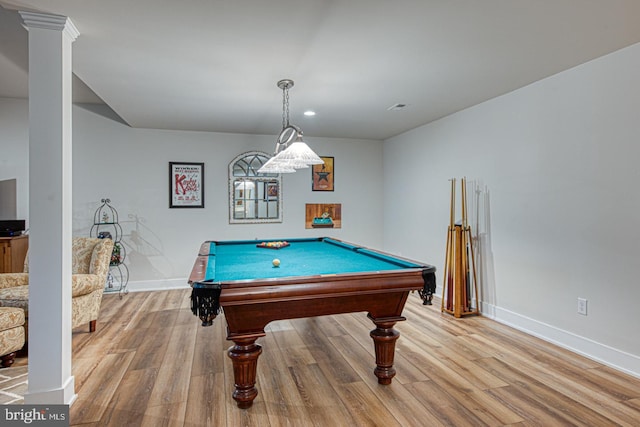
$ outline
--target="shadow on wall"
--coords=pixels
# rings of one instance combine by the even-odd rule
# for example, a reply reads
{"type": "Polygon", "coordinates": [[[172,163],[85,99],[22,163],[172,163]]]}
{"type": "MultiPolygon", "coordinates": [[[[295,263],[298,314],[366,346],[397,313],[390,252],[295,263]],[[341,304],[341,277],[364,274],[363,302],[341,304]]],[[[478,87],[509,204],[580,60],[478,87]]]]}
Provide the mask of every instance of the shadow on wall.
{"type": "Polygon", "coordinates": [[[127,263],[130,271],[136,272],[147,280],[163,278],[170,276],[170,272],[161,271],[158,266],[170,266],[171,263],[165,254],[161,239],[155,232],[145,225],[145,219],[135,214],[128,214],[128,221],[122,222],[124,230],[123,242],[127,247],[127,263]]]}
{"type": "MultiPolygon", "coordinates": [[[[152,229],[145,225],[145,219],[135,214],[127,214],[128,220],[123,220],[122,210],[119,208],[119,223],[122,228],[122,234],[120,242],[125,256],[123,262],[129,270],[129,281],[143,278],[144,280],[163,279],[167,277],[172,277],[172,264],[165,254],[161,239],[152,229]]],[[[73,236],[90,236],[92,230],[94,215],[99,202],[89,202],[75,207],[72,220],[74,227],[73,236]]]]}
{"type": "Polygon", "coordinates": [[[469,216],[469,224],[474,232],[472,236],[474,244],[477,278],[478,278],[478,296],[481,312],[490,317],[494,317],[494,310],[496,303],[496,293],[494,259],[492,250],[491,237],[490,193],[488,187],[480,181],[469,181],[467,184],[467,194],[471,195],[469,216]]]}

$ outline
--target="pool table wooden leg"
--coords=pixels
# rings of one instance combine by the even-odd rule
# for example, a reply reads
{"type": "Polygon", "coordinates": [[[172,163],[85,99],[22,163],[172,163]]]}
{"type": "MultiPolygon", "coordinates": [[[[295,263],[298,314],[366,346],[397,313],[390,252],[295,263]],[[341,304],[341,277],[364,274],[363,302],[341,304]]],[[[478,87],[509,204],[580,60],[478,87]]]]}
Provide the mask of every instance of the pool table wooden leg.
{"type": "Polygon", "coordinates": [[[370,334],[374,341],[376,360],[376,366],[374,373],[378,379],[378,383],[385,385],[391,384],[392,380],[396,373],[395,369],[393,366],[395,350],[395,344],[400,335],[400,333],[392,327],[398,322],[406,319],[400,316],[396,317],[378,319],[368,316],[376,325],[376,329],[372,330],[370,334]]]}
{"type": "Polygon", "coordinates": [[[257,362],[262,350],[260,345],[254,344],[258,336],[253,337],[233,338],[234,345],[228,349],[228,356],[231,358],[233,366],[235,389],[233,393],[233,399],[236,400],[238,407],[244,409],[251,407],[254,400],[258,393],[255,386],[256,380],[257,362]]]}

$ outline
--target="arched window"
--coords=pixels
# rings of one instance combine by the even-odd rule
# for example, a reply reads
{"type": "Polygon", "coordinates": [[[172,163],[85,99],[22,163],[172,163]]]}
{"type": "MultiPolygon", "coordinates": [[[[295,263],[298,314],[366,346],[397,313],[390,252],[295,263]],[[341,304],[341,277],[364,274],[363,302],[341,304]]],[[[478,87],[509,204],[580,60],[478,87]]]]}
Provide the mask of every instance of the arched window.
{"type": "Polygon", "coordinates": [[[280,174],[258,174],[258,170],[270,158],[265,152],[251,151],[242,154],[233,159],[229,165],[229,219],[230,224],[245,223],[267,223],[282,222],[282,187],[280,174]]]}

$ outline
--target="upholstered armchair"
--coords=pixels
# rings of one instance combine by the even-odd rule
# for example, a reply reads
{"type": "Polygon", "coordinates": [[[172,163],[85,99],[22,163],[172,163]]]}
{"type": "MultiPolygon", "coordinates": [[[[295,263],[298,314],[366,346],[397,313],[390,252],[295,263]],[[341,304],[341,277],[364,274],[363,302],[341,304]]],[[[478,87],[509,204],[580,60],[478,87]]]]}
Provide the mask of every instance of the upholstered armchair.
{"type": "MultiPolygon", "coordinates": [[[[110,239],[103,239],[83,237],[75,237],[72,242],[72,328],[88,323],[90,332],[94,332],[101,304],[103,291],[107,278],[114,242],[110,239]]],[[[23,273],[10,273],[0,274],[0,307],[14,307],[23,308],[25,315],[25,330],[28,335],[28,306],[29,292],[28,253],[23,273]]]]}

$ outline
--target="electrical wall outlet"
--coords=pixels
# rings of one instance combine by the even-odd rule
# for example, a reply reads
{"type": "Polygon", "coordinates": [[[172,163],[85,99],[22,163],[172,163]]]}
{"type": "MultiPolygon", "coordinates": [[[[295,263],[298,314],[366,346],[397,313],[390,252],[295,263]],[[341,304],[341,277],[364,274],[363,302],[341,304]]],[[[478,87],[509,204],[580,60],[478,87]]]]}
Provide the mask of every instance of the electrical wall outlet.
{"type": "Polygon", "coordinates": [[[586,317],[587,313],[587,306],[588,300],[584,298],[578,298],[578,314],[585,315],[586,317]]]}

